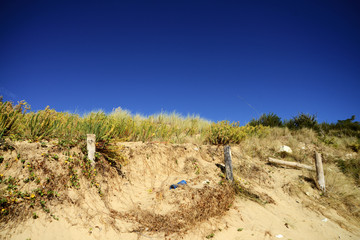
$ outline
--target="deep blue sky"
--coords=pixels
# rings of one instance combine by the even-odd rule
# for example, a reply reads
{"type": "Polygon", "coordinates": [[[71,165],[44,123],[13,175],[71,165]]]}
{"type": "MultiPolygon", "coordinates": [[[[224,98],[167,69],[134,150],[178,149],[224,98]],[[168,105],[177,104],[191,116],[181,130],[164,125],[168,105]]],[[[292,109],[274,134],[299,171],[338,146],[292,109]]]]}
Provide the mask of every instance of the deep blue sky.
{"type": "Polygon", "coordinates": [[[90,1],[55,1],[10,1],[0,0],[0,94],[7,100],[16,101],[26,99],[35,111],[49,106],[57,110],[82,113],[100,108],[108,112],[119,106],[145,115],[166,111],[175,111],[184,115],[194,113],[213,121],[223,120],[238,121],[243,124],[262,113],[274,112],[284,119],[288,119],[300,112],[317,114],[319,121],[334,122],[339,119],[349,118],[353,114],[360,118],[360,1],[287,1],[195,1],[90,1]]]}

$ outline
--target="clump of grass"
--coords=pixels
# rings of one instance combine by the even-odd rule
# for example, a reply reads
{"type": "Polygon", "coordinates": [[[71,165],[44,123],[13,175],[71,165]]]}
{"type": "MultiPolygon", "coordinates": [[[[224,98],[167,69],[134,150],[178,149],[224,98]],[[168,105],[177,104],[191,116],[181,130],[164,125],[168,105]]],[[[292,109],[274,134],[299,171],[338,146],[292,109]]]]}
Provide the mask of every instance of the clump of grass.
{"type": "Polygon", "coordinates": [[[8,136],[11,134],[16,134],[19,126],[18,124],[19,120],[23,117],[24,113],[31,107],[24,101],[22,101],[15,105],[11,102],[5,101],[4,103],[2,97],[0,97],[0,139],[1,141],[4,136],[8,136]]]}
{"type": "Polygon", "coordinates": [[[24,121],[25,119],[25,124],[23,125],[27,125],[27,129],[26,133],[28,138],[29,139],[33,141],[39,141],[43,139],[49,139],[53,137],[55,132],[59,127],[60,123],[56,112],[48,107],[46,107],[45,110],[42,110],[36,113],[31,113],[25,116],[24,121]]]}
{"type": "Polygon", "coordinates": [[[96,141],[108,141],[108,140],[113,138],[116,134],[116,124],[110,121],[109,117],[103,112],[99,112],[91,113],[85,116],[82,120],[81,128],[82,136],[84,136],[87,134],[95,134],[96,138],[96,141]]]}
{"type": "Polygon", "coordinates": [[[258,203],[261,204],[266,204],[270,203],[274,204],[275,202],[270,196],[265,193],[259,193],[254,190],[252,190],[248,187],[246,187],[239,182],[240,181],[235,180],[233,183],[233,187],[236,194],[241,197],[245,198],[258,203]]]}
{"type": "Polygon", "coordinates": [[[339,159],[337,161],[337,165],[342,172],[347,175],[353,178],[358,186],[360,186],[360,158],[354,158],[352,159],[345,160],[339,159]]]}
{"type": "Polygon", "coordinates": [[[327,191],[324,197],[324,204],[332,207],[338,211],[343,217],[348,218],[351,216],[356,218],[358,224],[360,219],[360,200],[360,192],[358,188],[354,184],[351,178],[338,172],[338,171],[334,165],[330,165],[332,166],[327,167],[325,172],[327,188],[327,191]]]}
{"type": "Polygon", "coordinates": [[[202,119],[197,116],[189,116],[185,118],[178,114],[174,113],[170,114],[162,113],[160,114],[152,115],[147,118],[138,116],[135,116],[133,119],[134,124],[133,133],[130,140],[137,141],[144,141],[142,142],[156,141],[178,143],[182,143],[185,139],[194,137],[201,134],[206,133],[208,128],[210,125],[208,121],[202,119]]]}
{"type": "MultiPolygon", "coordinates": [[[[96,145],[97,150],[101,155],[112,167],[116,169],[118,175],[124,177],[124,173],[122,171],[122,166],[127,164],[127,159],[124,154],[124,148],[123,146],[119,146],[112,142],[97,142],[96,145]]],[[[86,162],[89,163],[89,161],[86,162]]]]}
{"type": "Polygon", "coordinates": [[[216,234],[212,233],[208,235],[207,234],[206,238],[209,239],[213,238],[215,235],[216,234]]]}
{"type": "Polygon", "coordinates": [[[81,130],[81,119],[78,115],[74,114],[64,113],[60,113],[59,116],[60,120],[60,124],[56,132],[56,136],[58,140],[58,145],[62,148],[70,148],[76,146],[82,138],[80,128],[81,130]]]}

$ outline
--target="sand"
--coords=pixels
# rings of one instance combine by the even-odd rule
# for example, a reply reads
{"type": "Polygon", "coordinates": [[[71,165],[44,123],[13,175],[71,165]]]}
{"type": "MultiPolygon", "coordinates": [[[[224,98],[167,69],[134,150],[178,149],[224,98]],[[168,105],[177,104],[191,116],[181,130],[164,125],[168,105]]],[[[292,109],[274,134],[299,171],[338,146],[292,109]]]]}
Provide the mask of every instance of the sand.
{"type": "MultiPolygon", "coordinates": [[[[290,239],[294,240],[309,239],[360,239],[359,224],[343,217],[337,211],[320,204],[321,194],[310,182],[304,180],[305,170],[301,170],[272,166],[262,159],[251,158],[243,153],[239,146],[232,146],[232,157],[235,175],[242,185],[262,197],[258,202],[237,196],[226,211],[186,227],[184,231],[177,232],[162,231],[154,232],[139,221],[144,213],[157,214],[158,218],[162,216],[174,216],[181,210],[192,206],[193,197],[203,189],[216,192],[223,172],[214,164],[224,162],[222,149],[215,146],[200,146],[193,144],[180,144],[146,143],[134,142],[136,143],[117,143],[124,146],[124,153],[127,158],[127,163],[122,169],[125,176],[109,175],[100,179],[104,195],[99,195],[96,188],[87,186],[86,182],[80,182],[81,186],[79,190],[69,188],[65,194],[68,198],[60,204],[50,203],[51,212],[59,218],[59,220],[52,219],[46,212],[38,211],[39,219],[29,218],[15,226],[9,224],[0,230],[0,239],[38,239],[144,239],[255,239],[290,239]],[[183,180],[187,181],[186,186],[170,189],[170,185],[183,180]],[[302,188],[296,188],[299,184],[302,188]]],[[[32,156],[39,156],[42,149],[23,148],[32,156]]],[[[99,176],[107,174],[99,172],[99,176]]]]}

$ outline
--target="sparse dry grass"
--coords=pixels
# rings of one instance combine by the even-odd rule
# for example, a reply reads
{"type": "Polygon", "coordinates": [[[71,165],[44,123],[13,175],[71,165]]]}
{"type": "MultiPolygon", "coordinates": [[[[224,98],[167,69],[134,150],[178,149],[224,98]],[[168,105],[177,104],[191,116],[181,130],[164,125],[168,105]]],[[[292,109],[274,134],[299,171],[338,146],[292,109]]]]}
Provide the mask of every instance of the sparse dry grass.
{"type": "Polygon", "coordinates": [[[245,139],[240,144],[246,154],[253,157],[257,157],[265,161],[269,156],[282,158],[282,156],[278,153],[280,146],[285,145],[289,146],[293,150],[292,154],[287,156],[288,158],[299,162],[310,163],[312,164],[314,151],[315,150],[323,154],[324,162],[334,163],[338,159],[342,159],[349,153],[353,152],[349,147],[349,145],[356,143],[357,139],[354,137],[342,137],[344,138],[333,137],[335,143],[331,144],[325,143],[317,134],[317,133],[310,129],[303,129],[295,131],[291,131],[286,128],[271,128],[266,136],[267,137],[250,136],[245,139]]]}
{"type": "Polygon", "coordinates": [[[206,186],[200,189],[194,189],[188,188],[185,196],[188,200],[186,204],[182,204],[177,208],[181,210],[166,213],[168,214],[163,215],[148,211],[143,211],[139,209],[136,209],[129,213],[121,214],[113,212],[114,216],[119,216],[134,220],[140,224],[138,231],[140,232],[144,230],[154,232],[163,232],[167,235],[175,233],[183,233],[197,226],[204,221],[212,217],[221,216],[230,208],[234,200],[235,194],[232,186],[228,184],[224,184],[216,187],[210,187],[206,186]]]}
{"type": "Polygon", "coordinates": [[[327,189],[325,202],[333,208],[337,210],[343,217],[354,216],[360,221],[360,190],[355,184],[353,179],[348,177],[344,175],[339,171],[335,165],[332,165],[327,168],[325,173],[326,175],[327,189]]]}
{"type": "MultiPolygon", "coordinates": [[[[353,171],[360,171],[355,166],[351,165],[349,161],[357,162],[352,159],[347,159],[349,154],[355,158],[359,156],[348,147],[358,140],[353,137],[332,137],[331,143],[325,141],[312,130],[308,129],[303,129],[296,131],[291,131],[285,128],[272,128],[267,136],[263,138],[255,137],[250,137],[244,140],[240,145],[244,155],[264,161],[270,156],[287,160],[300,162],[312,165],[314,164],[314,151],[316,150],[322,154],[325,171],[326,189],[326,194],[319,198],[318,202],[325,206],[335,209],[342,216],[348,219],[356,219],[359,223],[360,217],[360,191],[355,181],[359,173],[353,171]],[[282,144],[292,147],[293,153],[283,156],[277,152],[282,144]],[[344,170],[344,172],[349,172],[348,176],[343,174],[339,168],[339,163],[340,159],[345,167],[351,167],[351,169],[344,170]]],[[[250,182],[253,176],[259,178],[263,175],[267,175],[266,172],[263,173],[249,162],[245,161],[234,170],[250,182]]],[[[284,186],[284,191],[288,191],[292,195],[305,194],[306,190],[302,188],[306,185],[300,183],[305,181],[300,181],[296,183],[289,183],[288,186],[284,186]]],[[[315,172],[303,171],[307,185],[311,184],[311,188],[315,188],[316,175],[315,172]]]]}

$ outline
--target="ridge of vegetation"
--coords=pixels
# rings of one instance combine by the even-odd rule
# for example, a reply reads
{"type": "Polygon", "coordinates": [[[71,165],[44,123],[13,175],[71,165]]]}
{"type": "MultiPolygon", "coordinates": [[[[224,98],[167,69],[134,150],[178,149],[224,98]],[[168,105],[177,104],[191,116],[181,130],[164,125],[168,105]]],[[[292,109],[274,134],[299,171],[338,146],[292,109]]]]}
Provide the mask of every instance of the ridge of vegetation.
{"type": "MultiPolygon", "coordinates": [[[[335,123],[318,123],[316,115],[301,113],[289,120],[283,120],[274,113],[264,114],[257,119],[252,119],[246,126],[240,126],[239,122],[220,121],[216,123],[208,121],[197,116],[191,116],[183,117],[175,112],[171,114],[161,113],[146,117],[139,115],[132,115],[129,111],[118,108],[107,114],[102,111],[92,112],[82,116],[65,112],[58,112],[48,107],[37,112],[30,112],[30,105],[23,100],[15,104],[9,101],[3,101],[1,96],[0,101],[0,143],[6,137],[13,141],[26,140],[32,142],[55,139],[60,147],[67,148],[76,146],[84,142],[86,134],[95,134],[97,143],[103,148],[111,141],[132,141],[178,143],[192,142],[198,144],[211,144],[215,145],[238,144],[249,138],[262,138],[275,133],[273,129],[280,128],[287,129],[293,134],[303,129],[308,129],[315,132],[317,136],[317,140],[323,144],[338,148],[345,148],[355,152],[360,150],[360,122],[355,121],[355,116],[344,120],[339,120],[335,123]]],[[[334,160],[343,172],[354,177],[358,184],[360,183],[360,160],[356,158],[349,163],[340,158],[334,160]]]]}
{"type": "MultiPolygon", "coordinates": [[[[345,120],[340,120],[336,123],[318,123],[315,115],[301,113],[289,120],[282,120],[274,113],[264,114],[258,119],[254,119],[244,126],[226,121],[214,123],[195,116],[184,117],[175,113],[169,114],[163,113],[146,117],[138,115],[133,115],[128,111],[118,108],[109,114],[99,111],[80,116],[76,114],[58,112],[48,107],[36,112],[30,112],[30,107],[24,100],[15,105],[14,103],[0,100],[0,150],[4,152],[13,147],[14,143],[18,141],[37,142],[38,146],[45,147],[51,141],[54,146],[52,155],[42,155],[37,166],[28,159],[18,154],[14,161],[6,160],[0,155],[0,166],[2,170],[7,169],[7,164],[17,164],[22,166],[26,173],[25,181],[44,186],[43,190],[37,187],[26,192],[18,191],[17,187],[20,180],[16,177],[0,174],[0,184],[6,187],[6,192],[0,192],[0,203],[2,220],[11,218],[11,213],[16,214],[22,209],[14,210],[18,200],[24,205],[23,209],[33,209],[36,205],[56,219],[47,206],[47,201],[65,201],[56,193],[64,188],[79,188],[81,176],[87,178],[91,186],[95,187],[101,197],[103,192],[97,178],[97,169],[90,166],[86,154],[85,139],[87,134],[91,133],[96,134],[97,159],[102,163],[96,166],[100,169],[113,169],[115,174],[122,175],[121,167],[127,161],[114,143],[118,141],[129,141],[206,144],[215,145],[240,144],[244,152],[248,156],[266,160],[268,156],[281,157],[277,150],[278,146],[285,144],[296,150],[291,156],[285,156],[289,161],[308,162],[314,149],[324,153],[324,162],[329,168],[325,169],[328,179],[328,191],[326,197],[329,202],[333,201],[334,208],[341,203],[346,203],[346,213],[351,212],[358,220],[360,217],[358,196],[354,189],[360,186],[360,160],[358,152],[360,147],[360,123],[355,120],[355,116],[345,120]],[[58,179],[47,178],[40,179],[44,164],[51,164],[59,161],[59,157],[63,159],[61,175],[49,172],[58,179]],[[299,143],[309,147],[305,150],[301,150],[299,143]],[[61,181],[62,185],[55,185],[61,181]],[[333,171],[334,166],[338,171],[333,171]],[[342,175],[339,179],[338,172],[342,175]]],[[[250,179],[255,171],[260,171],[256,167],[244,165],[241,169],[241,174],[250,179]]],[[[238,184],[234,190],[239,194],[255,197],[242,186],[238,184]]],[[[32,217],[37,218],[36,212],[32,217]]],[[[314,175],[309,177],[315,179],[314,175]]]]}
{"type": "MultiPolygon", "coordinates": [[[[335,123],[318,123],[315,115],[300,113],[289,120],[283,120],[274,113],[264,114],[257,119],[253,119],[243,127],[237,122],[222,121],[216,123],[208,121],[197,116],[191,116],[183,117],[175,112],[171,114],[162,113],[144,117],[140,115],[132,115],[129,111],[118,108],[107,114],[102,111],[94,112],[81,116],[65,112],[58,112],[48,107],[37,112],[30,112],[30,106],[24,101],[20,101],[17,105],[8,101],[4,101],[0,97],[0,140],[7,136],[12,140],[24,140],[37,141],[53,139],[58,139],[60,145],[74,145],[85,138],[86,134],[91,133],[96,134],[97,141],[119,140],[124,141],[141,141],[146,142],[153,141],[177,143],[190,142],[205,143],[218,145],[220,144],[239,143],[248,136],[267,136],[269,128],[277,127],[286,128],[295,131],[305,128],[313,130],[331,144],[331,137],[355,137],[360,139],[360,122],[355,121],[355,116],[345,120],[339,120],[335,123]]],[[[356,152],[360,147],[360,140],[351,146],[356,152]]]]}

